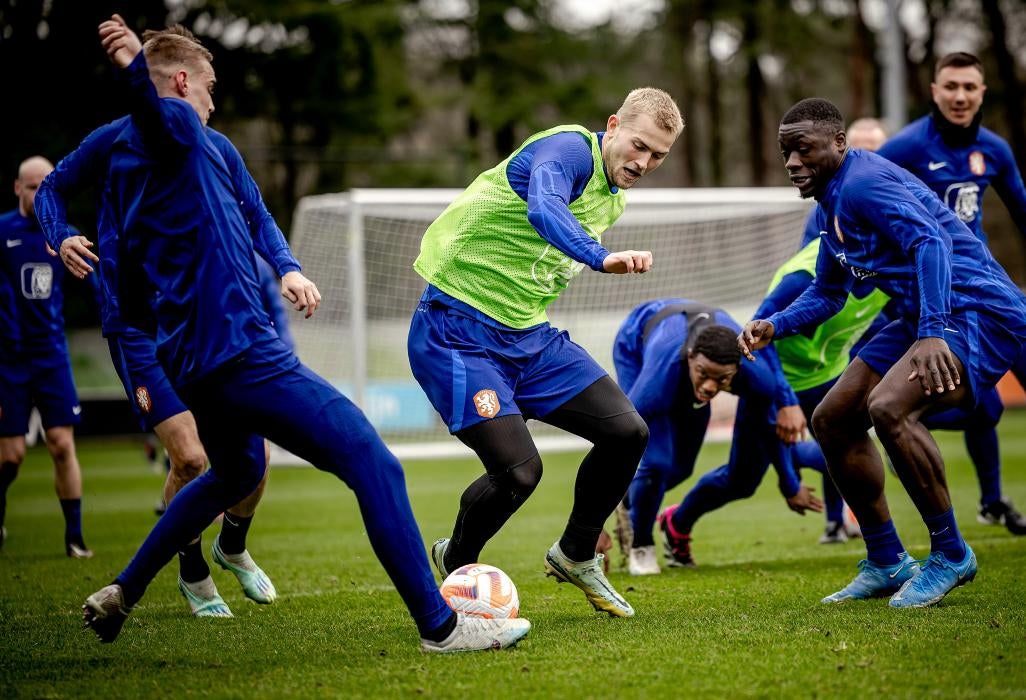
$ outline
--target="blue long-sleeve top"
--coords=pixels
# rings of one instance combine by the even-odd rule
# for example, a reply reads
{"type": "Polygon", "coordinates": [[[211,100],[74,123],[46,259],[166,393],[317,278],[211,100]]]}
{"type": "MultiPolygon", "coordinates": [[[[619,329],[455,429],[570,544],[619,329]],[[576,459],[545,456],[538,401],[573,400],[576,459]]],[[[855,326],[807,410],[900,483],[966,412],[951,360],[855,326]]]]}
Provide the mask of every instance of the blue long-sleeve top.
{"type": "MultiPolygon", "coordinates": [[[[117,267],[118,233],[111,216],[107,180],[111,151],[116,139],[132,123],[130,115],[100,127],[89,134],[73,152],[61,160],[37,191],[35,208],[37,217],[49,244],[56,252],[65,239],[76,234],[67,223],[67,199],[90,187],[96,190],[98,253],[98,279],[100,290],[102,331],[107,336],[123,332],[130,326],[123,319],[119,308],[117,267]]],[[[207,135],[219,150],[230,172],[240,205],[245,214],[257,253],[271,264],[279,277],[290,271],[302,269],[291,252],[280,229],[267,209],[257,186],[238,151],[224,135],[206,126],[207,135]]]]}
{"type": "MultiPolygon", "coordinates": [[[[158,356],[176,387],[196,380],[257,344],[276,335],[261,300],[252,237],[231,166],[191,105],[180,99],[158,97],[141,52],[123,72],[130,88],[132,122],[117,135],[111,148],[108,178],[110,214],[118,229],[119,299],[124,312],[126,295],[141,295],[155,318],[158,356]]],[[[283,363],[299,362],[292,356],[280,358],[283,363]]]]}
{"type": "Polygon", "coordinates": [[[1025,299],[987,249],[920,180],[888,160],[870,152],[854,149],[849,151],[827,187],[820,203],[827,221],[827,232],[822,237],[815,281],[786,309],[768,316],[776,336],[784,337],[813,326],[838,312],[857,281],[873,285],[903,304],[900,313],[918,324],[918,338],[940,337],[950,315],[971,310],[998,318],[1021,319],[1026,311],[1025,299]]]}
{"type": "MultiPolygon", "coordinates": [[[[545,241],[571,258],[601,272],[603,262],[610,252],[587,234],[568,207],[581,196],[594,172],[594,164],[591,146],[579,132],[561,132],[529,143],[507,163],[506,174],[511,187],[527,204],[527,219],[545,241]]],[[[430,285],[425,300],[436,300],[492,327],[501,324],[474,308],[430,285]]],[[[604,131],[597,134],[601,148],[604,131]]],[[[616,192],[617,188],[611,184],[611,191],[616,192]]]]}
{"type": "Polygon", "coordinates": [[[987,239],[983,229],[982,201],[987,187],[991,184],[1004,203],[1022,235],[1026,237],[1026,187],[1008,143],[992,131],[979,126],[974,140],[970,130],[978,127],[966,127],[960,135],[966,143],[953,143],[951,139],[946,140],[936,121],[940,116],[926,115],[903,128],[878,150],[879,154],[913,173],[941,198],[970,229],[976,236],[986,243],[987,239]]]}

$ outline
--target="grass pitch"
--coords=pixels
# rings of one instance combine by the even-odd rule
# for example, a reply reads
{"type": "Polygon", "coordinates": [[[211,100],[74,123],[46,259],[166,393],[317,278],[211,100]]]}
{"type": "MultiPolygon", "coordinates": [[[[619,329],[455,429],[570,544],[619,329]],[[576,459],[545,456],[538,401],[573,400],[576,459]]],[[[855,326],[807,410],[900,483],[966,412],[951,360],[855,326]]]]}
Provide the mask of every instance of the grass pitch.
{"type": "MultiPolygon", "coordinates": [[[[940,433],[955,504],[964,533],[977,553],[981,569],[975,583],[957,590],[934,609],[891,611],[883,600],[824,607],[818,600],[849,581],[864,550],[860,541],[826,547],[815,543],[824,524],[820,516],[800,518],[788,511],[770,474],[757,494],[702,519],[694,532],[698,570],[666,570],[658,577],[634,578],[615,568],[611,578],[639,612],[628,621],[595,614],[578,590],[542,576],[542,557],[565,523],[579,454],[546,456],[544,480],[530,500],[485,551],[483,559],[508,571],[520,590],[522,613],[535,627],[514,651],[432,657],[419,651],[416,630],[369,548],[352,494],[332,477],[309,469],[276,469],[250,534],[251,552],[276,583],[280,598],[269,607],[246,601],[231,575],[216,568],[214,578],[236,617],[228,620],[192,619],[176,585],[176,564],[161,572],[114,645],[102,645],[81,629],[81,601],[118,574],[151,526],[162,479],[145,468],[139,441],[84,441],[79,451],[85,477],[85,539],[97,554],[91,561],[72,561],[63,557],[62,522],[45,450],[33,448],[8,498],[8,541],[0,553],[0,697],[141,697],[167,694],[221,697],[448,697],[465,696],[602,698],[685,697],[1021,697],[1026,695],[1026,631],[1021,573],[1026,569],[1026,540],[974,521],[978,489],[959,434],[940,433]]],[[[406,463],[410,494],[426,543],[449,533],[461,490],[481,471],[471,460],[406,463]]],[[[1008,412],[1001,425],[1005,493],[1026,507],[1026,412],[1008,412]]],[[[913,555],[926,556],[929,536],[895,478],[887,484],[898,530],[913,555]]],[[[727,446],[710,444],[703,452],[695,475],[720,465],[727,446]]],[[[667,496],[678,500],[696,477],[667,496]]]]}

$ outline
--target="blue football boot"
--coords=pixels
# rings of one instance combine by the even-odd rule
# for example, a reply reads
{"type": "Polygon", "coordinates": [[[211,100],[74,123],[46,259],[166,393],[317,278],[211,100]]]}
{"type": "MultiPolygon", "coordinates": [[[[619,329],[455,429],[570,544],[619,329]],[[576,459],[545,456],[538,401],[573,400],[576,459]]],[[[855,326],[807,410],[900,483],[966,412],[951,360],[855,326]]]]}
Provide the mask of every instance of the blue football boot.
{"type": "Polygon", "coordinates": [[[977,572],[977,561],[973,550],[966,544],[966,555],[960,562],[952,562],[941,552],[932,552],[922,565],[920,573],[907,581],[890,599],[890,607],[907,608],[926,607],[937,603],[950,591],[974,580],[977,572]]]}
{"type": "Polygon", "coordinates": [[[889,596],[920,572],[919,564],[907,551],[899,554],[899,562],[891,566],[879,565],[867,559],[858,562],[859,573],[846,587],[822,599],[821,603],[837,603],[852,599],[865,599],[889,596]]]}

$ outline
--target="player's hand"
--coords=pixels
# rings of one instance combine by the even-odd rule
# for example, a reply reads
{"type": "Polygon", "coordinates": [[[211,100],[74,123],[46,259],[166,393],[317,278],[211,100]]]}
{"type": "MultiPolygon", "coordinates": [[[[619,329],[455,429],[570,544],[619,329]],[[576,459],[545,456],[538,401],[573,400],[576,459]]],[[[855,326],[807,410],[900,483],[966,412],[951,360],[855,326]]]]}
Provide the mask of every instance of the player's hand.
{"type": "Polygon", "coordinates": [[[804,413],[798,405],[781,407],[777,414],[776,431],[779,438],[786,444],[795,444],[804,439],[805,433],[807,426],[804,413]]]}
{"type": "Polygon", "coordinates": [[[773,324],[761,319],[757,319],[747,322],[738,337],[738,345],[741,352],[751,361],[755,362],[754,352],[768,346],[772,340],[775,330],[773,324]]]}
{"type": "Polygon", "coordinates": [[[629,250],[609,254],[603,261],[603,268],[606,272],[616,274],[645,273],[651,269],[653,262],[653,257],[651,251],[637,251],[629,250]]]}
{"type": "Polygon", "coordinates": [[[600,553],[605,555],[603,561],[603,569],[604,573],[609,573],[610,562],[608,554],[611,550],[613,545],[612,539],[608,532],[603,528],[600,533],[598,541],[596,545],[596,553],[600,553]]]}
{"type": "Polygon", "coordinates": [[[824,507],[822,501],[813,495],[815,488],[802,484],[797,492],[791,497],[786,499],[787,504],[790,509],[800,515],[804,516],[806,511],[812,511],[818,513],[823,512],[824,507]]]}
{"type": "Polygon", "coordinates": [[[293,270],[285,274],[281,279],[282,296],[292,303],[294,308],[299,311],[306,310],[305,318],[310,318],[321,302],[321,296],[315,284],[298,271],[293,270]]]}
{"type": "MultiPolygon", "coordinates": [[[[93,267],[86,261],[99,262],[98,256],[89,249],[93,247],[93,243],[83,236],[77,235],[66,239],[61,243],[59,255],[63,263],[70,273],[80,279],[84,279],[87,274],[93,272],[93,267]]],[[[51,255],[57,255],[48,245],[47,248],[51,255]]]]}
{"type": "Polygon", "coordinates": [[[112,63],[119,68],[126,68],[135,58],[142,49],[142,44],[138,37],[126,24],[120,15],[116,14],[99,25],[99,36],[103,47],[112,63]]]}
{"type": "Polygon", "coordinates": [[[961,382],[955,358],[946,342],[941,338],[929,337],[918,340],[915,344],[910,359],[911,371],[908,377],[909,382],[918,380],[925,394],[929,396],[934,392],[940,394],[946,390],[954,391],[961,382]]]}

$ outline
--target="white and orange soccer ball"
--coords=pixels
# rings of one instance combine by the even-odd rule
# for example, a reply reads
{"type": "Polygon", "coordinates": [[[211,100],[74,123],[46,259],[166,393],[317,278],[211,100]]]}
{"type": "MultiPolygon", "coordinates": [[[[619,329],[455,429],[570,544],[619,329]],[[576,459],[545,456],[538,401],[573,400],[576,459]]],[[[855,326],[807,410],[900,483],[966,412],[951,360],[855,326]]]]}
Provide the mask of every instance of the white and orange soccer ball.
{"type": "Polygon", "coordinates": [[[453,610],[472,616],[487,618],[516,618],[519,613],[519,597],[516,587],[508,575],[500,569],[486,564],[475,563],[462,566],[455,570],[442,582],[440,593],[453,610]]]}

